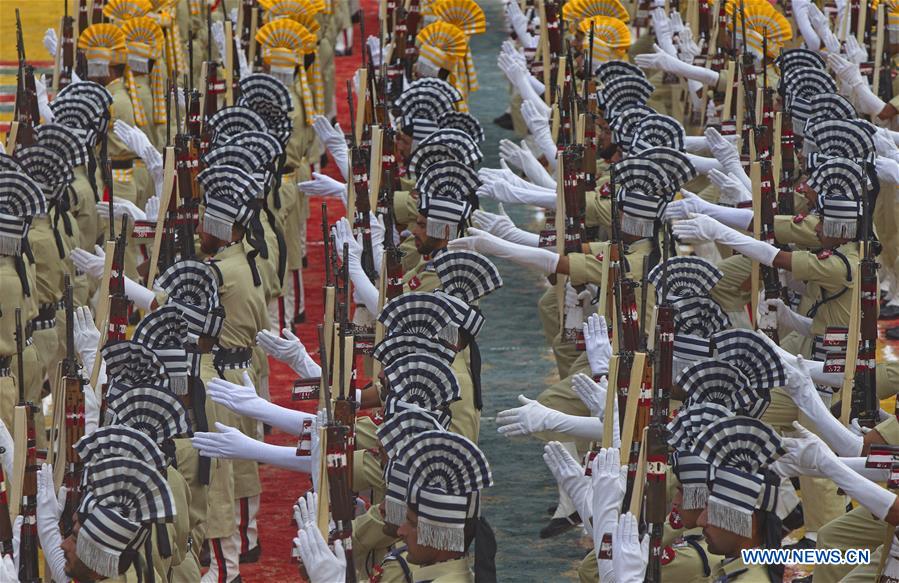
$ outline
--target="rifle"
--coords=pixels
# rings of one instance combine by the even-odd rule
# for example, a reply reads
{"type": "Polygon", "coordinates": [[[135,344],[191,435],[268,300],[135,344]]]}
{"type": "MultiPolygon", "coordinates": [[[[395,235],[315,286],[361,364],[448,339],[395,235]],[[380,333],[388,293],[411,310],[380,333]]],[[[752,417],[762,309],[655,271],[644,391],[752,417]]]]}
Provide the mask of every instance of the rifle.
{"type": "Polygon", "coordinates": [[[877,268],[871,236],[870,219],[872,210],[869,203],[870,197],[866,196],[863,200],[864,210],[862,218],[863,259],[859,262],[860,310],[859,333],[859,344],[852,392],[851,417],[857,418],[860,426],[872,428],[879,422],[879,401],[876,388],[876,349],[878,333],[877,323],[879,299],[879,285],[877,275],[877,268]]]}
{"type": "Polygon", "coordinates": [[[789,123],[784,123],[781,128],[781,147],[780,156],[781,166],[780,179],[778,183],[778,198],[777,202],[778,208],[777,213],[783,215],[793,215],[795,210],[794,203],[794,189],[795,181],[797,177],[795,169],[794,152],[794,138],[792,129],[789,123]]]}
{"type": "Polygon", "coordinates": [[[200,95],[198,90],[193,85],[193,78],[192,74],[194,58],[193,57],[193,40],[191,35],[188,40],[188,44],[189,66],[191,71],[185,74],[185,88],[188,92],[188,97],[186,101],[187,113],[187,133],[199,144],[202,123],[201,114],[200,95]]]}
{"type": "Polygon", "coordinates": [[[596,189],[596,167],[598,146],[596,136],[596,127],[598,116],[598,106],[596,92],[596,84],[593,78],[593,57],[594,27],[592,23],[589,34],[589,50],[584,72],[584,84],[582,101],[584,112],[583,134],[582,180],[585,191],[596,189]]]}
{"type": "Polygon", "coordinates": [[[60,520],[60,529],[65,537],[71,532],[74,525],[74,516],[81,498],[81,481],[83,466],[80,457],[74,448],[75,444],[84,436],[85,426],[83,383],[75,353],[74,340],[74,319],[73,290],[69,276],[66,274],[64,299],[67,322],[66,339],[66,355],[61,366],[65,379],[64,405],[65,433],[65,464],[64,483],[67,489],[65,505],[60,520]]]}
{"type": "MultiPolygon", "coordinates": [[[[338,307],[339,313],[338,376],[339,380],[338,395],[334,405],[334,412],[335,422],[347,428],[347,450],[351,452],[354,448],[354,433],[356,406],[354,400],[349,396],[347,388],[352,389],[354,385],[355,368],[354,363],[354,354],[352,348],[354,340],[350,330],[351,325],[348,314],[350,297],[348,288],[349,282],[349,277],[345,277],[342,283],[344,300],[338,307]],[[349,364],[351,378],[347,378],[347,364],[349,364]],[[346,350],[348,343],[351,348],[348,355],[346,350]],[[345,362],[349,355],[350,363],[345,362]]],[[[343,250],[344,269],[347,269],[349,257],[347,243],[345,243],[343,250]]],[[[352,484],[352,465],[349,466],[348,473],[352,484]]]]}
{"type": "Polygon", "coordinates": [[[64,15],[62,18],[60,28],[60,45],[57,52],[58,67],[55,79],[55,88],[57,92],[72,83],[72,75],[75,65],[74,21],[75,19],[68,14],[68,0],[63,0],[64,6],[64,15]]]}
{"type": "MultiPolygon", "coordinates": [[[[209,125],[209,120],[218,110],[218,95],[225,93],[225,83],[219,76],[219,63],[212,60],[211,41],[207,46],[207,59],[204,63],[205,71],[205,78],[202,102],[202,123],[199,134],[200,138],[199,153],[202,158],[210,148],[211,136],[209,125]]],[[[207,6],[206,21],[208,38],[212,40],[211,25],[211,11],[207,6]]]]}
{"type": "Polygon", "coordinates": [[[78,0],[78,31],[79,35],[90,25],[89,18],[89,0],[78,0]]]}
{"type": "MultiPolygon", "coordinates": [[[[384,242],[384,248],[385,256],[382,270],[387,277],[385,299],[385,303],[403,293],[403,273],[402,258],[404,254],[395,244],[393,236],[395,220],[393,205],[393,192],[391,189],[385,205],[384,220],[385,233],[384,242]]],[[[392,178],[389,170],[383,182],[390,183],[392,178]]]]}
{"type": "Polygon", "coordinates": [[[5,476],[0,466],[0,555],[13,557],[13,541],[8,492],[6,485],[5,476]]]}
{"type": "MultiPolygon", "coordinates": [[[[109,293],[109,303],[108,322],[106,334],[106,343],[126,340],[126,336],[130,305],[130,301],[125,293],[124,277],[124,259],[129,218],[127,214],[122,219],[121,227],[118,237],[116,237],[108,285],[109,293]]],[[[102,406],[105,410],[105,402],[106,386],[103,386],[103,395],[102,406]]]]}
{"type": "Polygon", "coordinates": [[[17,128],[15,140],[15,146],[30,146],[36,142],[34,128],[40,121],[33,67],[26,62],[24,43],[19,9],[16,8],[16,36],[18,61],[17,80],[17,88],[15,104],[14,118],[17,123],[17,128]]]}
{"type": "Polygon", "coordinates": [[[92,5],[91,24],[97,24],[102,23],[106,21],[104,14],[103,14],[106,3],[106,0],[93,0],[92,5]]]}
{"type": "MultiPolygon", "coordinates": [[[[353,186],[355,195],[355,203],[353,207],[353,229],[354,235],[361,234],[363,250],[361,258],[362,268],[369,280],[374,281],[377,275],[374,265],[374,260],[371,237],[369,183],[367,156],[356,140],[355,132],[350,131],[350,149],[353,186]]],[[[353,119],[353,101],[351,87],[352,82],[348,79],[347,83],[350,118],[353,119]]]]}
{"type": "MultiPolygon", "coordinates": [[[[759,222],[758,230],[758,239],[773,245],[775,244],[774,218],[777,213],[778,207],[777,198],[774,191],[772,171],[772,163],[770,159],[764,159],[759,162],[760,169],[759,204],[760,209],[755,220],[759,222]]],[[[761,265],[759,267],[764,288],[764,296],[766,300],[780,298],[783,292],[778,268],[761,265]]],[[[758,317],[757,328],[775,342],[779,344],[779,338],[776,315],[776,311],[760,307],[758,317]]]]}
{"type": "Polygon", "coordinates": [[[21,485],[21,499],[19,514],[23,516],[18,553],[19,558],[18,581],[25,583],[36,583],[40,581],[38,566],[38,539],[36,521],[37,474],[36,437],[34,419],[34,404],[25,401],[24,386],[24,362],[23,358],[24,342],[24,332],[21,320],[21,308],[16,308],[15,315],[16,333],[17,367],[19,383],[19,403],[17,407],[17,416],[24,425],[26,439],[24,459],[25,464],[21,485]]]}
{"type": "MultiPolygon", "coordinates": [[[[654,367],[655,374],[651,418],[646,437],[647,465],[647,482],[645,519],[650,525],[650,556],[645,580],[654,583],[661,581],[662,538],[667,514],[666,499],[666,478],[668,462],[667,427],[671,389],[673,385],[673,369],[674,311],[667,298],[663,298],[656,310],[655,342],[653,347],[654,367]]],[[[661,288],[666,290],[667,271],[668,231],[666,227],[664,239],[662,282],[661,288]]]]}
{"type": "MultiPolygon", "coordinates": [[[[398,35],[402,32],[398,45],[405,49],[401,52],[397,51],[403,60],[403,66],[406,79],[411,81],[413,78],[413,68],[418,56],[418,52],[415,42],[421,20],[420,5],[420,0],[406,0],[406,4],[404,10],[406,17],[401,28],[398,22],[396,32],[398,35]]],[[[397,89],[401,92],[402,88],[397,89]]]]}

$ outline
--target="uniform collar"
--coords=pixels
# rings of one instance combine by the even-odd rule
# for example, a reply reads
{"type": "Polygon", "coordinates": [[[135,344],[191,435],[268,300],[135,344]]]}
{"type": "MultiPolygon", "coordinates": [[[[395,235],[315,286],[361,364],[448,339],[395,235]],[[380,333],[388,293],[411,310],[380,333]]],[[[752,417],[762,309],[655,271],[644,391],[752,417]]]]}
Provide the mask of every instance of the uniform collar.
{"type": "Polygon", "coordinates": [[[435,580],[440,577],[451,575],[470,577],[470,571],[465,556],[456,559],[416,568],[414,574],[416,583],[423,583],[435,580]]]}
{"type": "Polygon", "coordinates": [[[211,258],[213,261],[220,261],[243,252],[244,248],[241,239],[219,249],[211,258]]]}

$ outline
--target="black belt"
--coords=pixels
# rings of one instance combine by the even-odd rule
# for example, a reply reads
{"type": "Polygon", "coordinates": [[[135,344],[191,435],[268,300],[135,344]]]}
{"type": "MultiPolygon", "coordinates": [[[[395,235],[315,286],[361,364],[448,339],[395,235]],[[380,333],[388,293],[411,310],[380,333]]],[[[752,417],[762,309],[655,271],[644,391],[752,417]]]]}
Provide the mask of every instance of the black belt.
{"type": "Polygon", "coordinates": [[[50,303],[48,304],[41,304],[38,311],[38,315],[31,321],[33,330],[44,330],[52,328],[56,326],[56,319],[57,303],[50,303]]]}
{"type": "Polygon", "coordinates": [[[110,163],[111,169],[115,170],[119,170],[132,169],[134,166],[134,159],[128,160],[111,160],[110,163]]]}
{"type": "Polygon", "coordinates": [[[248,347],[244,348],[231,348],[227,349],[221,348],[214,350],[213,357],[213,363],[220,375],[226,370],[249,368],[252,360],[252,348],[248,347]]]}
{"type": "Polygon", "coordinates": [[[280,173],[282,176],[285,175],[292,174],[295,172],[295,168],[291,166],[286,166],[281,169],[280,173]]]}
{"type": "Polygon", "coordinates": [[[0,357],[0,377],[7,377],[11,376],[11,369],[12,355],[8,356],[4,356],[0,357]]]}

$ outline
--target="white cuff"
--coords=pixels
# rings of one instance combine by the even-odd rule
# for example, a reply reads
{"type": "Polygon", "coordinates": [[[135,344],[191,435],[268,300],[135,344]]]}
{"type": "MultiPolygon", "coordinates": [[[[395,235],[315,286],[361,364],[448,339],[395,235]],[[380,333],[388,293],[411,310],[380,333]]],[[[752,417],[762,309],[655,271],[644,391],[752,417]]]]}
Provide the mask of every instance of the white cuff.
{"type": "MultiPolygon", "coordinates": [[[[138,284],[126,276],[124,276],[124,286],[126,296],[132,301],[141,309],[145,311],[149,311],[156,297],[154,292],[138,284]]],[[[161,208],[159,212],[164,212],[161,208]]]]}

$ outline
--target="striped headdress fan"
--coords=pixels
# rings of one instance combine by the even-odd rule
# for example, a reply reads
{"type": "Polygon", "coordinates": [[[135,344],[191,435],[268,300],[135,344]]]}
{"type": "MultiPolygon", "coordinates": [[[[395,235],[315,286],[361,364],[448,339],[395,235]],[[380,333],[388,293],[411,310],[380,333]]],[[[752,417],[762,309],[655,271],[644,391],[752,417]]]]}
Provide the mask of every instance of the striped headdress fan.
{"type": "Polygon", "coordinates": [[[498,270],[494,264],[486,257],[476,252],[464,250],[452,250],[439,254],[433,261],[433,265],[440,279],[443,291],[461,299],[469,304],[479,300],[502,286],[503,282],[498,270]]]}
{"type": "Polygon", "coordinates": [[[671,299],[696,296],[703,297],[708,296],[712,289],[723,277],[723,272],[708,260],[693,256],[676,256],[668,259],[665,263],[661,263],[648,272],[647,281],[655,287],[657,302],[661,303],[666,299],[671,299]]]}
{"type": "Polygon", "coordinates": [[[66,189],[74,180],[74,172],[66,159],[58,152],[48,147],[41,145],[15,148],[14,157],[22,166],[27,174],[40,188],[48,202],[59,199],[66,189]]]}
{"type": "Polygon", "coordinates": [[[169,378],[172,391],[177,395],[185,395],[188,391],[188,367],[187,356],[184,346],[188,336],[188,324],[182,316],[179,308],[175,305],[165,305],[144,316],[135,329],[132,341],[145,345],[153,351],[162,363],[166,374],[169,378]]]}

